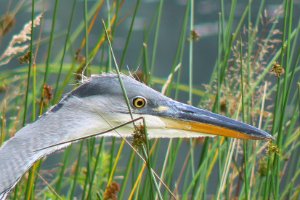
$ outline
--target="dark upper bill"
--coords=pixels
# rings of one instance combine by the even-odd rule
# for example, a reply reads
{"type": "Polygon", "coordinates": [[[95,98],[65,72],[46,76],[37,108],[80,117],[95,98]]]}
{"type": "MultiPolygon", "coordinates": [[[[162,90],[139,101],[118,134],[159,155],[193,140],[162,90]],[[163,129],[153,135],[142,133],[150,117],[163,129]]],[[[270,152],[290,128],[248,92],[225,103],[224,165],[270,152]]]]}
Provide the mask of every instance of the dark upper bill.
{"type": "Polygon", "coordinates": [[[175,101],[168,102],[168,110],[161,113],[168,128],[179,129],[208,134],[224,136],[243,139],[269,140],[274,139],[270,134],[253,126],[237,121],[221,115],[210,112],[206,110],[201,109],[175,101]]]}

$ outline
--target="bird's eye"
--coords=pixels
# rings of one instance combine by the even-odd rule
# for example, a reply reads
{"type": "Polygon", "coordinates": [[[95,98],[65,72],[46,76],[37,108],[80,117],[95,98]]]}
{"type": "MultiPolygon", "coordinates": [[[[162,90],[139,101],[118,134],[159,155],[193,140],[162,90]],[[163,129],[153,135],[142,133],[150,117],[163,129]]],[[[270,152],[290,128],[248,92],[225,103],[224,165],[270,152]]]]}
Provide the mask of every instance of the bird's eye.
{"type": "Polygon", "coordinates": [[[134,107],[139,109],[144,107],[146,104],[146,99],[142,97],[135,97],[133,100],[133,105],[134,107]]]}

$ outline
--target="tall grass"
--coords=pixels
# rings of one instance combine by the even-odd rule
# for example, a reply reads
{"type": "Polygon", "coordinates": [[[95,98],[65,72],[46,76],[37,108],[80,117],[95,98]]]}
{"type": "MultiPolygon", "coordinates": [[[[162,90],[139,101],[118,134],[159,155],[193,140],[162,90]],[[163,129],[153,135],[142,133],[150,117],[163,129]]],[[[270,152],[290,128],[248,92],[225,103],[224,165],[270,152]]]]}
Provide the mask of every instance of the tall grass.
{"type": "MultiPolygon", "coordinates": [[[[214,15],[218,17],[218,45],[215,50],[216,59],[210,79],[200,87],[193,82],[196,76],[193,72],[199,67],[203,68],[208,66],[195,66],[194,62],[198,57],[195,48],[199,38],[194,21],[197,2],[190,0],[183,6],[182,13],[178,13],[180,33],[174,42],[177,46],[173,59],[168,78],[159,75],[158,51],[161,46],[165,45],[161,37],[162,21],[172,2],[157,1],[149,23],[144,25],[143,36],[136,59],[139,69],[134,75],[147,84],[157,88],[165,88],[165,94],[176,99],[183,93],[189,99],[188,103],[246,122],[269,132],[277,139],[273,142],[257,141],[245,141],[221,137],[186,140],[181,139],[163,140],[148,140],[141,146],[132,146],[129,139],[89,139],[73,144],[62,153],[56,154],[36,163],[29,173],[25,175],[10,196],[11,199],[71,199],[75,198],[90,199],[143,199],[147,197],[153,199],[300,199],[300,162],[298,154],[300,150],[299,104],[300,100],[299,72],[300,68],[300,54],[299,43],[300,19],[295,18],[295,10],[300,8],[291,0],[283,0],[280,8],[271,15],[266,10],[266,1],[259,1],[259,9],[254,12],[254,1],[250,0],[244,4],[238,20],[235,16],[241,8],[238,0],[231,0],[230,8],[225,6],[227,2],[220,0],[220,10],[214,15]],[[188,83],[183,82],[184,68],[188,66],[188,83]]],[[[50,33],[44,32],[45,24],[32,28],[29,51],[29,57],[25,64],[19,64],[0,66],[1,130],[0,145],[14,135],[18,129],[34,120],[51,106],[58,103],[63,93],[68,91],[85,76],[95,73],[108,72],[129,73],[125,67],[134,36],[134,28],[139,16],[144,16],[139,10],[147,3],[139,0],[132,4],[121,1],[81,1],[73,0],[64,19],[69,26],[57,28],[57,16],[65,10],[60,6],[61,2],[55,1],[53,11],[47,11],[43,14],[52,20],[50,33]],[[124,46],[120,56],[112,54],[116,44],[118,32],[125,25],[124,20],[130,21],[128,32],[124,37],[124,46]],[[83,17],[81,21],[75,21],[75,13],[81,11],[83,17]],[[92,31],[97,31],[98,38],[91,38],[92,31]],[[63,41],[61,49],[57,49],[57,41],[63,41]],[[100,21],[104,20],[107,31],[100,21]],[[130,7],[130,12],[125,11],[125,7],[130,7]]],[[[31,8],[31,21],[37,16],[36,3],[42,4],[47,1],[34,1],[30,3],[20,3],[20,13],[31,8]]],[[[12,37],[9,31],[13,24],[3,20],[12,18],[3,17],[1,22],[0,41],[12,37]]],[[[135,131],[147,132],[147,125],[142,130],[137,126],[135,131]]],[[[23,55],[19,53],[15,58],[23,55]]]]}

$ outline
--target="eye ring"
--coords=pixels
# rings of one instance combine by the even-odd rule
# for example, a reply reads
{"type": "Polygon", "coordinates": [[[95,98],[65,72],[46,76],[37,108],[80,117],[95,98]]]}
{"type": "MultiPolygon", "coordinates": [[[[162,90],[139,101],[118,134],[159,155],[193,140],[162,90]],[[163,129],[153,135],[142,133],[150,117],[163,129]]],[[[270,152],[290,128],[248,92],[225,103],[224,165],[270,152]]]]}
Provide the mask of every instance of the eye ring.
{"type": "Polygon", "coordinates": [[[145,107],[145,106],[147,102],[145,98],[138,96],[134,98],[133,101],[133,106],[138,109],[140,109],[144,107],[145,107]]]}

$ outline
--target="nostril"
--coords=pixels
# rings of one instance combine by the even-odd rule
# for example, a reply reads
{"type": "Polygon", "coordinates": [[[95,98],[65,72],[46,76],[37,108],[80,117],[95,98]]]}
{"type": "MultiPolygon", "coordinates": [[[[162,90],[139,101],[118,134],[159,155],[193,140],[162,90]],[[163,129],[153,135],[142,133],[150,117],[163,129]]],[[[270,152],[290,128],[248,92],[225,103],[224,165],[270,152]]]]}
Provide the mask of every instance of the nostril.
{"type": "Polygon", "coordinates": [[[183,110],[183,112],[193,114],[196,113],[190,110],[183,110]]]}

